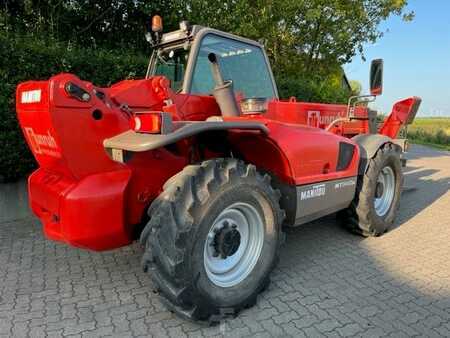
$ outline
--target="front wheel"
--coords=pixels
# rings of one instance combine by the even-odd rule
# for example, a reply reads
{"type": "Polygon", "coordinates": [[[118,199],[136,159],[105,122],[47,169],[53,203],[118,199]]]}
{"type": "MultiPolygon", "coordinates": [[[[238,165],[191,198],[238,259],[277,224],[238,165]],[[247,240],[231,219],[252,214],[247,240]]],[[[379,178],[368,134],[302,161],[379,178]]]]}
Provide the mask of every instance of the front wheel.
{"type": "Polygon", "coordinates": [[[369,160],[367,169],[364,175],[359,176],[357,184],[356,195],[350,207],[342,212],[343,220],[346,227],[365,236],[379,236],[386,232],[392,225],[394,221],[399,207],[403,178],[401,167],[400,152],[399,148],[393,144],[387,143],[381,147],[373,158],[369,160]]]}
{"type": "Polygon", "coordinates": [[[259,292],[263,290],[268,283],[270,274],[276,263],[284,214],[279,205],[280,193],[271,187],[269,176],[258,173],[255,167],[234,159],[216,159],[187,167],[167,182],[162,193],[152,204],[149,209],[150,220],[140,238],[146,249],[143,260],[144,267],[150,270],[153,281],[171,309],[191,319],[200,320],[219,320],[221,316],[234,315],[243,308],[253,305],[259,292]]]}

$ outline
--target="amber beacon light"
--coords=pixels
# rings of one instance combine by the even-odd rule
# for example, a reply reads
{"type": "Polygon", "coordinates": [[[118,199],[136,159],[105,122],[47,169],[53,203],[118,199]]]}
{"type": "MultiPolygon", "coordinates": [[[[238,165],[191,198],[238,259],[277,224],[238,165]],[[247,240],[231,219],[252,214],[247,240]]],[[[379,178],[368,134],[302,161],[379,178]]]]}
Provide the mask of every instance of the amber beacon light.
{"type": "Polygon", "coordinates": [[[163,28],[163,24],[161,16],[157,15],[156,15],[152,17],[152,26],[151,24],[152,30],[153,32],[158,33],[162,32],[163,28]]]}

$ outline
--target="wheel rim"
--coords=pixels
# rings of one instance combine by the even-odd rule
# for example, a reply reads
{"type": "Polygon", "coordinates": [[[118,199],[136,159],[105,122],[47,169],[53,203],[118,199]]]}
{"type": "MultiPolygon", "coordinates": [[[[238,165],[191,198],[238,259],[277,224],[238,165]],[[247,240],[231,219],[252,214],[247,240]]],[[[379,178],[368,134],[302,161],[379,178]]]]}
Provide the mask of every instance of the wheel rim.
{"type": "Polygon", "coordinates": [[[264,226],[261,215],[253,206],[247,203],[239,202],[232,205],[223,210],[215,220],[207,236],[204,248],[204,266],[208,277],[213,284],[223,287],[231,287],[236,285],[245,279],[251,272],[255,266],[261,253],[264,241],[264,226]]]}
{"type": "Polygon", "coordinates": [[[395,176],[393,171],[390,166],[386,166],[381,170],[377,179],[377,183],[376,187],[374,203],[376,214],[381,217],[385,215],[389,210],[393,201],[395,193],[395,176]]]}

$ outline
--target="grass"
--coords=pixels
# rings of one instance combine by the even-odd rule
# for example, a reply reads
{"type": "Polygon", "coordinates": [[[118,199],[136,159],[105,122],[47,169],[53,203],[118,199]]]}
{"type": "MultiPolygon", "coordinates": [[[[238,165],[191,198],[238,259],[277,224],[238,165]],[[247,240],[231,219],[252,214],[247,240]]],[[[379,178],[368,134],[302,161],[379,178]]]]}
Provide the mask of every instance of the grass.
{"type": "Polygon", "coordinates": [[[408,126],[408,139],[413,143],[423,144],[433,146],[440,149],[449,150],[450,152],[450,118],[443,118],[416,118],[412,125],[408,126]]]}

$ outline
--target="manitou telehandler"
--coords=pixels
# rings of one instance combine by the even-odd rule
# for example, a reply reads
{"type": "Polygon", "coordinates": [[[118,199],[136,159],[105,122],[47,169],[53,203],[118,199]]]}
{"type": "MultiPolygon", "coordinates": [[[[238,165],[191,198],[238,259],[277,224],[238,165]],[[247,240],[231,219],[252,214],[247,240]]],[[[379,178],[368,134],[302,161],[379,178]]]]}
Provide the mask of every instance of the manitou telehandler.
{"type": "Polygon", "coordinates": [[[142,264],[153,280],[155,287],[172,310],[191,319],[208,320],[231,314],[254,304],[258,295],[268,283],[270,273],[275,266],[282,238],[282,227],[297,226],[326,215],[339,212],[348,228],[365,236],[381,236],[392,224],[399,206],[402,184],[402,163],[406,142],[396,138],[400,129],[413,121],[421,100],[415,96],[395,103],[391,113],[378,128],[376,114],[362,103],[382,93],[382,60],[373,61],[370,74],[371,95],[350,98],[348,105],[322,104],[280,100],[269,63],[263,47],[257,42],[213,29],[182,22],[179,30],[163,34],[161,17],[154,17],[152,28],[147,37],[154,47],[145,79],[121,81],[108,88],[100,88],[71,74],[59,74],[46,81],[31,81],[19,84],[16,95],[18,118],[25,137],[39,165],[29,178],[29,200],[34,214],[42,221],[45,234],[48,238],[91,250],[108,250],[129,244],[139,236],[144,249],[142,264]]]}

